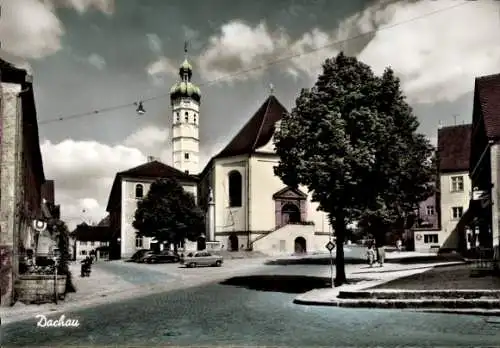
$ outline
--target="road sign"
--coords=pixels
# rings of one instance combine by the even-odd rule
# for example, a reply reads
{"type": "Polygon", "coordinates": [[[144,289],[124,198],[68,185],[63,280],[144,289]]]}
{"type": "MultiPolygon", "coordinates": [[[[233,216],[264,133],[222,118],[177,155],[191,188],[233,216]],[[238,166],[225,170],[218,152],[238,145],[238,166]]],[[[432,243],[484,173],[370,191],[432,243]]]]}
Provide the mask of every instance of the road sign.
{"type": "Polygon", "coordinates": [[[335,248],[335,244],[333,242],[329,241],[326,245],[326,247],[330,252],[335,248]]]}

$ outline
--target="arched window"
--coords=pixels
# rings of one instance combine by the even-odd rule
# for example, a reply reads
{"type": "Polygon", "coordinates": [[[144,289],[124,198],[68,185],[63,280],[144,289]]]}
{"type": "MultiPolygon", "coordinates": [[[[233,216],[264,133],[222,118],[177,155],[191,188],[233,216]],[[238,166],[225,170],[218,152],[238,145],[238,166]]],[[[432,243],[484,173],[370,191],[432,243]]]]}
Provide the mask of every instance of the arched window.
{"type": "Polygon", "coordinates": [[[176,115],[176,122],[180,122],[180,112],[177,112],[176,115]]]}
{"type": "Polygon", "coordinates": [[[189,117],[188,112],[185,112],[185,122],[188,122],[189,121],[189,117]]]}
{"type": "Polygon", "coordinates": [[[242,203],[242,176],[238,171],[234,170],[228,174],[229,184],[229,203],[230,207],[241,207],[242,203]]]}
{"type": "Polygon", "coordinates": [[[197,115],[198,114],[194,113],[193,118],[193,123],[196,124],[197,120],[197,115]]]}
{"type": "Polygon", "coordinates": [[[136,184],[135,189],[135,197],[138,199],[143,198],[144,192],[144,188],[142,184],[136,184]]]}

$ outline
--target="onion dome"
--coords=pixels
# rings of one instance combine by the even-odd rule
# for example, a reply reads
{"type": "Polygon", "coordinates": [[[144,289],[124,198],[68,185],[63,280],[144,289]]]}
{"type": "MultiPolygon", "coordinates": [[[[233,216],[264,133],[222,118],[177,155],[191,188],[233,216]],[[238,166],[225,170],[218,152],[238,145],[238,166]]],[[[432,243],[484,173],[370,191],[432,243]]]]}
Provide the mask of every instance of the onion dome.
{"type": "Polygon", "coordinates": [[[172,101],[179,98],[191,98],[200,103],[201,97],[201,92],[199,87],[198,87],[190,81],[192,76],[192,66],[186,58],[179,68],[179,75],[181,80],[172,86],[170,92],[170,96],[172,101]]]}
{"type": "Polygon", "coordinates": [[[177,82],[171,89],[170,92],[171,101],[179,98],[191,98],[200,103],[201,97],[201,92],[199,87],[188,81],[177,82]]]}

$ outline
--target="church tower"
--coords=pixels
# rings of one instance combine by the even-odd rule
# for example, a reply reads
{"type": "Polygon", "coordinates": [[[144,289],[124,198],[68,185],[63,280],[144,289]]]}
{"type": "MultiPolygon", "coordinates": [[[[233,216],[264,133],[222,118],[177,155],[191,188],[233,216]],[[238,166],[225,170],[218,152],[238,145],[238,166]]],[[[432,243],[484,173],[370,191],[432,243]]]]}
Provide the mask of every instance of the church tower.
{"type": "Polygon", "coordinates": [[[186,173],[194,175],[199,174],[199,111],[201,99],[201,93],[199,88],[191,82],[192,72],[192,67],[187,58],[187,46],[185,46],[185,59],[179,70],[180,81],[171,88],[170,95],[173,119],[172,126],[172,135],[173,167],[186,173]]]}

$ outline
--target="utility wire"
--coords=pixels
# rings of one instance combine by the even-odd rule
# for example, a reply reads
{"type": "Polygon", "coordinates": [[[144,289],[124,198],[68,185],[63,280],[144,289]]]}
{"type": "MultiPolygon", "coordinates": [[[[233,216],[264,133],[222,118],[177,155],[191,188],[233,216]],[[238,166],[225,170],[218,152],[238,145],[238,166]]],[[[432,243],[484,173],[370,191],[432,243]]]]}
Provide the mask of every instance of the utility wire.
{"type": "MultiPolygon", "coordinates": [[[[391,25],[379,27],[379,28],[356,35],[345,39],[334,41],[313,49],[307,52],[300,53],[284,56],[257,66],[239,71],[234,73],[225,75],[209,81],[199,84],[199,86],[209,86],[220,82],[229,79],[255,71],[264,69],[292,59],[308,55],[341,44],[370,35],[382,31],[390,29],[428,17],[465,5],[475,1],[465,1],[458,4],[444,8],[429,12],[419,16],[413,17],[407,20],[395,23],[391,25]]],[[[60,117],[39,122],[40,125],[69,120],[99,114],[130,107],[137,106],[143,102],[146,102],[168,97],[171,93],[164,93],[158,95],[143,99],[138,102],[134,102],[102,108],[91,111],[60,117]]]]}

